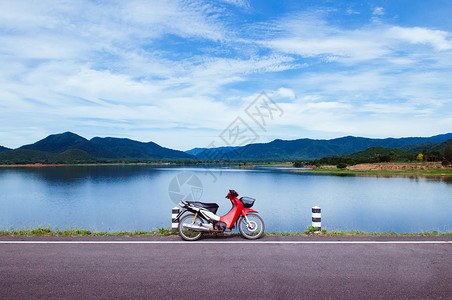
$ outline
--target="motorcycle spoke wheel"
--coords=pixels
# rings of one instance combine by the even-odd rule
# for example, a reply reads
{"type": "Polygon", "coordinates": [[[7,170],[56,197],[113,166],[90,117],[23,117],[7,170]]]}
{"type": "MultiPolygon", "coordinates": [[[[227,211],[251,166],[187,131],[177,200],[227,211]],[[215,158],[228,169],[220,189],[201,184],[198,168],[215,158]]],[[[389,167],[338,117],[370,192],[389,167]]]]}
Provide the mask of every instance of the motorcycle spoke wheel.
{"type": "Polygon", "coordinates": [[[195,215],[193,214],[188,214],[183,217],[180,221],[178,227],[178,232],[182,239],[189,241],[193,241],[198,239],[202,236],[202,232],[196,231],[191,230],[185,227],[184,228],[184,224],[189,224],[200,225],[204,222],[203,221],[198,215],[195,220],[195,215]]]}
{"type": "Polygon", "coordinates": [[[249,220],[248,224],[244,216],[243,218],[242,216],[239,222],[239,230],[241,234],[244,238],[251,239],[257,239],[261,237],[263,235],[264,231],[264,223],[262,219],[259,215],[255,214],[249,214],[246,216],[249,220]]]}

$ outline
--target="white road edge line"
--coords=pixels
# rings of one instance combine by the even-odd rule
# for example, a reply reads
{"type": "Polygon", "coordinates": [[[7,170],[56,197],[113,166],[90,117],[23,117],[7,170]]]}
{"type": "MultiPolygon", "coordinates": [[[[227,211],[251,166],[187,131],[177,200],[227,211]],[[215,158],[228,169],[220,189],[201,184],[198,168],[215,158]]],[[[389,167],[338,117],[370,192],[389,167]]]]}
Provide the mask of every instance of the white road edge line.
{"type": "Polygon", "coordinates": [[[186,241],[0,241],[0,244],[190,244],[194,245],[205,244],[452,244],[452,241],[196,241],[192,242],[186,241]]]}

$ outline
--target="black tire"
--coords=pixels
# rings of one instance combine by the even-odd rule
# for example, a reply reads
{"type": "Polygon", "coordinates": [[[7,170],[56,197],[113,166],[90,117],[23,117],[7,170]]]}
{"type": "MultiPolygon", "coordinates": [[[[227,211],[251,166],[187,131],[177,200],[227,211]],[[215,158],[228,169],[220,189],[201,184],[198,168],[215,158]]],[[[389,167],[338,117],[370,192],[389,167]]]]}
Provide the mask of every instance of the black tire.
{"type": "Polygon", "coordinates": [[[259,215],[252,213],[246,215],[246,216],[250,222],[251,227],[248,227],[247,224],[245,217],[241,217],[238,224],[239,230],[242,236],[247,239],[257,239],[261,237],[263,235],[264,231],[264,223],[262,219],[259,215]]]}
{"type": "Polygon", "coordinates": [[[183,217],[180,221],[178,227],[178,232],[181,238],[188,241],[194,241],[200,238],[202,234],[202,232],[189,230],[184,228],[183,226],[184,222],[190,224],[202,225],[203,221],[199,216],[197,216],[195,221],[195,215],[193,214],[188,214],[183,217]]]}

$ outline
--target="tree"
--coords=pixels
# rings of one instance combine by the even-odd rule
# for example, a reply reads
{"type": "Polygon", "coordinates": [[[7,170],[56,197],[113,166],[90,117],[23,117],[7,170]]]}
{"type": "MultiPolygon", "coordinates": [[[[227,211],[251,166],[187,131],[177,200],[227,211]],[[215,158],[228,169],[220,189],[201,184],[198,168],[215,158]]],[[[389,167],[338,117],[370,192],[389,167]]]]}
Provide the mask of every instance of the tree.
{"type": "Polygon", "coordinates": [[[338,163],[336,167],[339,169],[345,169],[347,166],[347,164],[343,162],[339,162],[341,163],[338,163]]]}
{"type": "Polygon", "coordinates": [[[297,160],[293,163],[293,167],[298,168],[302,167],[302,161],[298,160],[297,160]]]}
{"type": "Polygon", "coordinates": [[[420,152],[417,156],[417,160],[420,161],[422,161],[424,157],[425,156],[421,153],[420,152]]]}
{"type": "Polygon", "coordinates": [[[423,150],[422,152],[423,156],[423,160],[429,162],[439,161],[441,159],[441,155],[439,151],[433,151],[423,150]]]}
{"type": "Polygon", "coordinates": [[[391,156],[389,155],[382,155],[377,158],[379,158],[379,162],[390,162],[391,160],[391,156]]]}
{"type": "Polygon", "coordinates": [[[450,145],[446,147],[444,153],[444,158],[449,161],[452,161],[452,145],[450,145]]]}

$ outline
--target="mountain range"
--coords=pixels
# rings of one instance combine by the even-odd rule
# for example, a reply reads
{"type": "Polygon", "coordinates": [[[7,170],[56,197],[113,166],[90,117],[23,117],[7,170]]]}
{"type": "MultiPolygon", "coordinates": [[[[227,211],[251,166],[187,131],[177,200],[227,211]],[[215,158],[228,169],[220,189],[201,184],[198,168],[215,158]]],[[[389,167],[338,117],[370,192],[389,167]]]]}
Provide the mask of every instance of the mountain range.
{"type": "Polygon", "coordinates": [[[6,147],[0,146],[0,153],[5,151],[12,150],[6,147]]]}
{"type": "Polygon", "coordinates": [[[131,161],[135,160],[146,161],[187,160],[194,159],[195,157],[182,151],[169,149],[152,142],[145,143],[124,138],[114,138],[108,137],[104,138],[96,137],[89,140],[69,131],[64,133],[51,135],[35,143],[23,146],[17,149],[4,151],[0,153],[0,161],[18,163],[30,163],[34,162],[47,163],[76,163],[106,161],[131,161]]]}
{"type": "Polygon", "coordinates": [[[292,160],[309,160],[338,155],[345,155],[361,151],[371,147],[380,147],[402,149],[411,152],[418,153],[425,149],[441,151],[448,145],[452,144],[452,133],[437,135],[430,137],[417,137],[376,139],[350,136],[327,140],[304,139],[290,140],[282,140],[278,139],[268,143],[258,143],[240,147],[200,148],[195,148],[185,152],[163,147],[153,142],[140,142],[125,138],[102,137],[95,137],[90,140],[71,132],[66,132],[59,134],[54,134],[32,144],[26,145],[14,150],[0,146],[0,163],[80,163],[106,161],[163,161],[208,160],[262,161],[267,160],[277,161],[292,160]]]}
{"type": "Polygon", "coordinates": [[[240,147],[226,148],[196,148],[196,153],[191,150],[187,152],[195,154],[198,159],[210,159],[213,157],[226,157],[232,160],[281,160],[309,160],[338,155],[345,155],[364,150],[371,147],[400,148],[409,151],[420,152],[424,149],[430,149],[435,147],[443,149],[447,145],[437,145],[452,138],[452,133],[427,137],[389,138],[383,139],[376,139],[350,136],[327,140],[302,139],[292,140],[283,140],[277,139],[268,143],[258,143],[240,147]]]}

